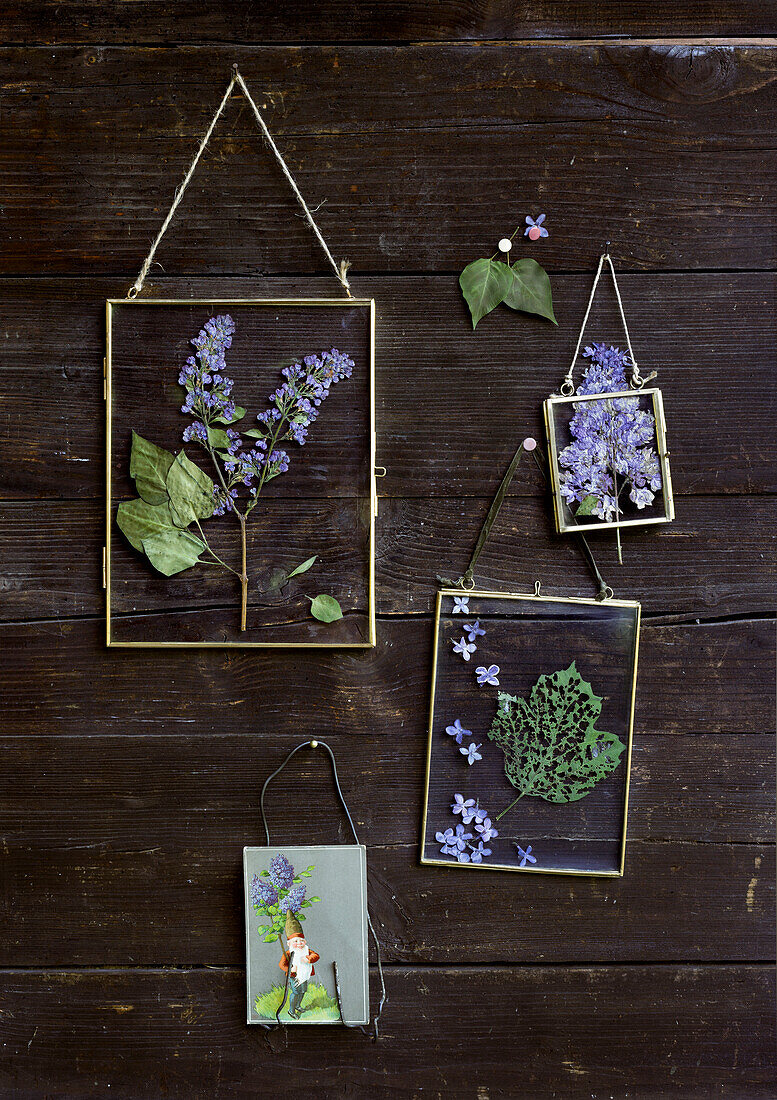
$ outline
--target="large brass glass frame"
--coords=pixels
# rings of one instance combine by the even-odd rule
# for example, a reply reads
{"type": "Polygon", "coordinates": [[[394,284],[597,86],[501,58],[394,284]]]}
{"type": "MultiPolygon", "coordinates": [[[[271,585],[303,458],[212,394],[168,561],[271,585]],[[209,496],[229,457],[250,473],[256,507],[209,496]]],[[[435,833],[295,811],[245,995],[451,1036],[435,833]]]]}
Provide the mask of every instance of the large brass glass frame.
{"type": "MultiPolygon", "coordinates": [[[[635,601],[609,599],[605,602],[587,598],[542,596],[530,594],[504,593],[474,589],[467,591],[458,588],[440,590],[437,595],[434,630],[434,647],[432,667],[424,804],[421,831],[420,860],[422,864],[478,870],[501,870],[533,874],[564,874],[589,877],[622,877],[624,873],[636,689],[641,613],[641,605],[635,601]],[[559,606],[615,607],[633,610],[635,618],[634,642],[632,657],[632,672],[627,710],[626,749],[623,761],[626,771],[618,867],[612,870],[526,866],[522,867],[485,860],[481,863],[457,863],[447,859],[426,856],[433,741],[435,734],[435,712],[440,644],[440,627],[442,604],[445,599],[463,596],[508,601],[524,601],[559,606]]],[[[455,824],[456,818],[446,824],[455,824]]]]}
{"type": "Polygon", "coordinates": [[[549,452],[549,462],[556,529],[560,534],[577,533],[588,530],[606,530],[623,527],[651,525],[670,522],[675,518],[669,458],[666,442],[665,420],[661,390],[656,387],[644,387],[640,389],[630,389],[613,393],[565,396],[554,395],[544,401],[544,413],[549,452]],[[663,511],[661,515],[642,516],[612,521],[603,520],[593,515],[576,520],[561,492],[561,484],[558,447],[556,437],[556,414],[561,409],[585,402],[640,397],[650,397],[656,428],[656,444],[661,470],[663,511]]]}
{"type": "Polygon", "coordinates": [[[376,643],[375,578],[374,573],[375,547],[375,522],[378,510],[375,474],[376,444],[375,415],[375,300],[366,298],[330,299],[220,299],[216,298],[194,299],[121,299],[106,299],[106,354],[104,360],[104,397],[106,405],[106,526],[103,553],[103,584],[106,594],[106,643],[108,647],[173,648],[326,648],[359,649],[373,648],[376,643]],[[112,324],[114,308],[150,308],[162,306],[193,306],[206,305],[215,307],[246,306],[292,308],[340,308],[361,307],[369,310],[369,438],[367,451],[370,470],[369,477],[370,502],[368,544],[368,640],[359,642],[211,641],[124,641],[111,638],[111,545],[113,534],[111,483],[112,443],[112,399],[111,394],[112,360],[112,324]]]}

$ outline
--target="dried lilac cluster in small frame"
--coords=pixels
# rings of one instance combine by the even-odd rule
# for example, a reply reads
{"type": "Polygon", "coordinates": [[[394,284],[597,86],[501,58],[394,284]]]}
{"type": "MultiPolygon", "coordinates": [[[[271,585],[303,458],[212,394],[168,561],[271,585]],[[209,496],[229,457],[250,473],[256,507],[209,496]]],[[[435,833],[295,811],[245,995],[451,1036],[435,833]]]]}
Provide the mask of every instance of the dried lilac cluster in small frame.
{"type": "MultiPolygon", "coordinates": [[[[655,416],[640,407],[639,396],[579,402],[569,425],[572,442],[559,453],[560,492],[577,516],[594,515],[607,522],[617,520],[623,509],[622,495],[627,489],[629,498],[639,511],[653,503],[655,495],[662,487],[659,456],[653,446],[656,436],[655,416]]],[[[633,365],[628,353],[616,347],[594,342],[584,350],[584,356],[592,360],[576,392],[581,396],[619,392],[627,389],[626,368],[633,365]]]]}

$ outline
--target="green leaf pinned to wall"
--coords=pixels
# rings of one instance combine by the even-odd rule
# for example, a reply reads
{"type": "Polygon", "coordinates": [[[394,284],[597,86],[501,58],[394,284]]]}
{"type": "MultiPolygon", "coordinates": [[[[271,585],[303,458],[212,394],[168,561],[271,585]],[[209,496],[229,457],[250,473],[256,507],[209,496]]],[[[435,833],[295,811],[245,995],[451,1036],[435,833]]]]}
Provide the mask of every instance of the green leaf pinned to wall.
{"type": "Polygon", "coordinates": [[[513,280],[511,269],[503,262],[491,259],[482,258],[466,266],[459,278],[460,287],[471,312],[473,329],[476,328],[478,322],[500,304],[510,290],[513,280]]]}
{"type": "Polygon", "coordinates": [[[541,265],[531,258],[525,257],[513,264],[511,269],[513,277],[509,288],[503,300],[505,305],[515,310],[536,314],[557,324],[553,310],[551,284],[547,273],[541,265]]]}

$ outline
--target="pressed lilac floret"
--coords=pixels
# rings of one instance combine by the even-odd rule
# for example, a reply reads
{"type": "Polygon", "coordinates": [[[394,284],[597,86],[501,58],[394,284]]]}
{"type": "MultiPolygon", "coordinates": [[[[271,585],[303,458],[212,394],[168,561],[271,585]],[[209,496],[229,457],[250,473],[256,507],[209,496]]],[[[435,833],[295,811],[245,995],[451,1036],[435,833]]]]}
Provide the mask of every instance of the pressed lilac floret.
{"type": "Polygon", "coordinates": [[[454,605],[452,610],[452,614],[462,613],[465,614],[469,614],[469,597],[465,596],[463,597],[455,596],[453,597],[454,605]]]}
{"type": "Polygon", "coordinates": [[[471,736],[472,731],[463,727],[461,723],[460,719],[456,718],[454,722],[446,727],[446,733],[450,736],[454,737],[457,744],[461,744],[463,736],[471,736]]]}
{"type": "Polygon", "coordinates": [[[477,647],[473,644],[466,641],[466,640],[463,636],[457,641],[453,640],[453,649],[454,653],[460,654],[465,661],[469,661],[472,653],[475,652],[477,647]]]}
{"type": "Polygon", "coordinates": [[[468,746],[459,748],[460,753],[466,757],[468,765],[472,765],[477,761],[482,759],[482,755],[478,751],[482,746],[473,742],[471,742],[468,746]]]}
{"type": "Polygon", "coordinates": [[[485,666],[479,666],[476,670],[477,681],[480,686],[487,684],[494,686],[499,686],[498,676],[500,669],[495,663],[486,668],[485,666]]]}
{"type": "Polygon", "coordinates": [[[485,636],[485,630],[480,625],[479,618],[473,623],[464,625],[464,631],[467,635],[469,642],[475,642],[477,637],[481,636],[485,636]]]}
{"type": "Polygon", "coordinates": [[[547,238],[550,234],[543,224],[547,216],[543,213],[535,219],[527,215],[525,219],[526,227],[524,231],[524,236],[527,236],[530,240],[534,241],[541,238],[547,238]]]}

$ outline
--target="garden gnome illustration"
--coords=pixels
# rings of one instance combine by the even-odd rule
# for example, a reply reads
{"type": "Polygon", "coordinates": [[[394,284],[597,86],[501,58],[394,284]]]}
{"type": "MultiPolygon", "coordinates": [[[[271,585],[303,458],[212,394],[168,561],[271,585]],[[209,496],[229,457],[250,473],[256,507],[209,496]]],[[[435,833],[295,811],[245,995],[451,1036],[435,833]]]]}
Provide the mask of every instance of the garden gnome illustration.
{"type": "Polygon", "coordinates": [[[288,972],[290,989],[289,1014],[293,1019],[299,1019],[301,1006],[310,978],[315,975],[314,965],[320,958],[319,954],[309,949],[299,921],[288,909],[285,927],[288,949],[283,955],[279,965],[284,972],[288,972]]]}

